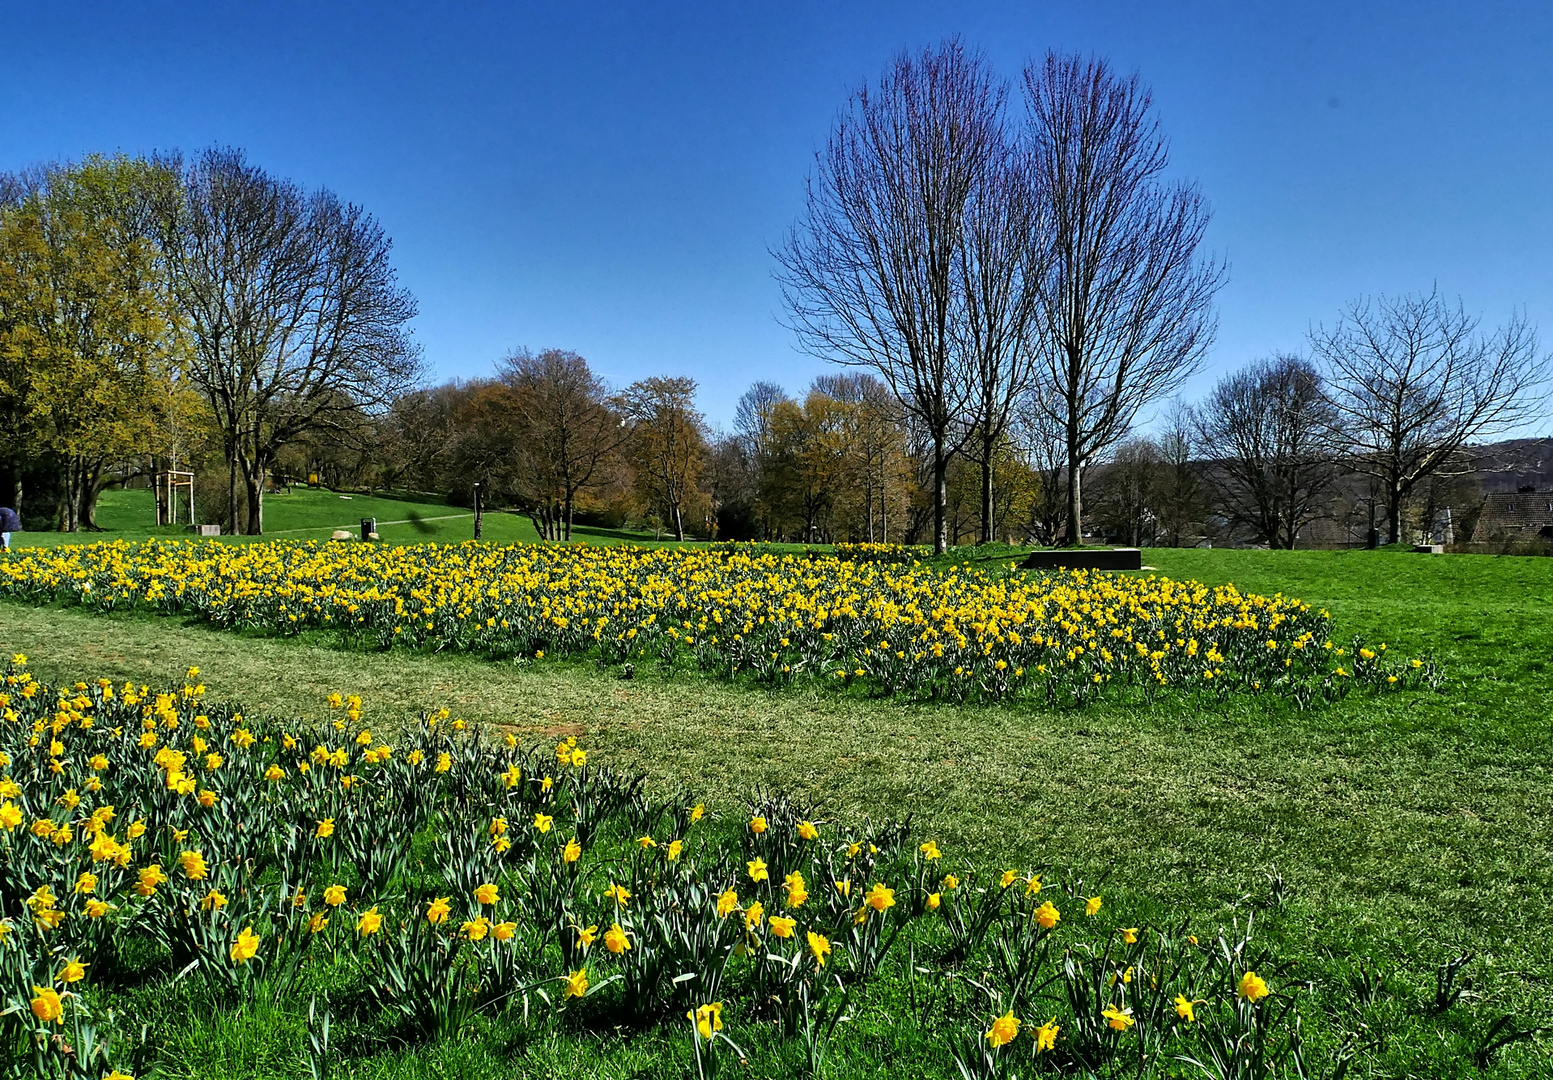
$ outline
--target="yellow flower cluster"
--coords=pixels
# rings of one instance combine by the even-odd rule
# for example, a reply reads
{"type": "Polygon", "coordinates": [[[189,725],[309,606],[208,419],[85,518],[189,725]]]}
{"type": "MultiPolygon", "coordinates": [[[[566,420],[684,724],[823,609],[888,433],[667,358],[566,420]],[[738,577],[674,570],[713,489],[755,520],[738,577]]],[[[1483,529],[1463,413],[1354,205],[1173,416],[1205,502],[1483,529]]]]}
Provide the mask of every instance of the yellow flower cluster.
{"type": "Polygon", "coordinates": [[[740,810],[738,827],[706,829],[706,804],[646,797],[641,777],[620,776],[592,761],[575,737],[530,750],[480,732],[438,709],[390,740],[368,728],[360,698],[331,694],[329,720],[311,727],[281,725],[208,700],[195,668],[170,691],[101,681],[51,689],[34,679],[16,656],[0,684],[0,891],[22,900],[0,924],[0,980],[33,990],[11,1004],[43,1025],[65,1025],[76,1012],[77,990],[107,951],[141,940],[168,959],[158,977],[201,977],[235,994],[288,985],[313,949],[353,956],[383,1007],[445,1035],[476,1010],[506,1008],[518,993],[540,986],[558,1007],[617,987],[618,1005],[648,1023],[685,1016],[709,1055],[727,1018],[774,1012],[787,1030],[835,988],[870,980],[906,928],[934,949],[974,957],[1065,957],[1048,977],[1090,979],[1093,1014],[1020,1026],[1029,975],[1008,978],[1000,1016],[965,1018],[977,1048],[1006,1056],[1026,1033],[1037,1055],[1087,1031],[1143,1039],[1129,1028],[1168,1021],[1139,1002],[1143,989],[1175,999],[1174,1024],[1188,1030],[1204,1008],[1262,1023],[1268,982],[1237,965],[1239,953],[1102,919],[1102,899],[1014,869],[979,883],[975,868],[944,869],[953,852],[896,824],[856,834],[783,797],[767,796],[740,810]],[[1133,977],[1167,947],[1182,954],[1168,976],[1133,977]]]}
{"type": "Polygon", "coordinates": [[[805,675],[878,690],[963,699],[1031,694],[1078,703],[1115,688],[1285,692],[1303,699],[1363,682],[1385,690],[1415,685],[1430,678],[1422,663],[1388,666],[1383,645],[1350,658],[1332,643],[1328,615],[1294,598],[1243,593],[1231,586],[1076,571],[1043,575],[741,550],[737,545],[671,548],[447,545],[381,546],[275,542],[246,545],[152,541],[31,549],[0,564],[0,593],[40,601],[65,599],[98,609],[132,607],[200,615],[220,625],[292,633],[327,630],[364,644],[473,650],[500,656],[592,656],[607,662],[654,659],[777,683],[805,675]]]}

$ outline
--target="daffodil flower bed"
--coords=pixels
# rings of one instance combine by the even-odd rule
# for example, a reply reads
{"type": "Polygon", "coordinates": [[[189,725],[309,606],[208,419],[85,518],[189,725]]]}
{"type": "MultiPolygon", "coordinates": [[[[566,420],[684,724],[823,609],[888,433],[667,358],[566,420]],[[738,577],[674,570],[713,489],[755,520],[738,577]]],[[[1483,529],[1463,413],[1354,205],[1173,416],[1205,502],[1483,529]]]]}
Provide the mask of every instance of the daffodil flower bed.
{"type": "MultiPolygon", "coordinates": [[[[1165,1076],[1173,1060],[1294,1062],[1302,1052],[1289,988],[1240,934],[1199,939],[1182,928],[1134,927],[1076,881],[1047,880],[1027,866],[982,873],[901,825],[829,822],[778,796],[717,816],[691,797],[651,794],[643,777],[601,767],[575,739],[527,750],[435,711],[392,739],[372,729],[356,697],[330,696],[332,722],[283,725],[207,699],[196,670],[167,692],[101,681],[51,688],[32,678],[18,655],[0,685],[0,1044],[50,1076],[128,1076],[123,1047],[139,1019],[107,1012],[136,955],[133,979],[201,979],[216,1002],[300,997],[319,968],[350,969],[375,1007],[420,1039],[456,1036],[481,1012],[608,1033],[623,1024],[679,1027],[702,1077],[738,1051],[739,1033],[766,1030],[800,1043],[811,1068],[820,1069],[849,1006],[910,941],[909,973],[973,972],[949,1007],[956,1058],[966,1077],[992,1077],[1029,1066],[1165,1076]]],[[[327,1039],[307,1052],[327,1057],[327,1039]]],[[[136,1050],[154,1064],[155,1045],[136,1050]]]]}
{"type": "Polygon", "coordinates": [[[846,558],[749,552],[732,545],[654,549],[591,546],[379,545],[281,542],[232,545],[210,542],[149,541],[30,549],[0,563],[0,594],[34,602],[71,602],[97,610],[138,609],[199,616],[223,627],[282,633],[331,632],[361,646],[469,650],[499,657],[591,657],[609,665],[649,660],[777,685],[803,677],[876,692],[971,701],[1031,697],[1062,704],[1082,703],[1108,693],[1150,696],[1165,691],[1275,693],[1304,704],[1340,696],[1356,685],[1387,691],[1435,683],[1435,665],[1423,659],[1388,659],[1385,646],[1336,645],[1328,613],[1281,594],[1269,597],[1187,581],[1075,571],[1036,576],[846,558]]]}

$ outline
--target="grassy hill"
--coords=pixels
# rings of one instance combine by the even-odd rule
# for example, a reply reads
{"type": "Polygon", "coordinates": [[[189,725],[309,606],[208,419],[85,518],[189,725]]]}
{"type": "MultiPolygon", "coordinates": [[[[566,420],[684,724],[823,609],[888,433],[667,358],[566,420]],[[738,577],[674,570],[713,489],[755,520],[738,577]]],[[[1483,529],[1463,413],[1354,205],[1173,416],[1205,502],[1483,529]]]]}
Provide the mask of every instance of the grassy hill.
{"type": "MultiPolygon", "coordinates": [[[[449,505],[444,498],[428,493],[341,494],[329,490],[297,487],[290,492],[265,496],[265,532],[262,539],[327,539],[337,528],[359,534],[361,518],[377,518],[379,536],[387,543],[456,542],[473,539],[473,510],[449,505]]],[[[183,527],[156,527],[153,494],[145,489],[104,491],[96,518],[102,532],[63,533],[27,531],[13,535],[14,546],[46,546],[117,539],[178,538],[192,535],[183,527]]],[[[484,540],[500,543],[538,542],[538,533],[526,516],[498,511],[483,514],[482,531],[484,540]]],[[[579,526],[574,529],[574,538],[600,544],[660,542],[650,533],[579,526]]],[[[234,542],[250,542],[261,537],[226,537],[234,542]]]]}

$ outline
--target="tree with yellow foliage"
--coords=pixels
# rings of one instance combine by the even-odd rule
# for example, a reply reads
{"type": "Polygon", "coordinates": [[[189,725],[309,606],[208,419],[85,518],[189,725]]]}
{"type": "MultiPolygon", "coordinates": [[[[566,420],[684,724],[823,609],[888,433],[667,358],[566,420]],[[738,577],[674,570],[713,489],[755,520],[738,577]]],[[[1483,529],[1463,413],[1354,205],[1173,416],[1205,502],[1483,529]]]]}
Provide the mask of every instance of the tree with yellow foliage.
{"type": "Polygon", "coordinates": [[[182,339],[153,225],[157,192],[177,178],[157,163],[121,156],[90,158],[78,165],[44,169],[21,198],[0,212],[0,396],[9,415],[8,449],[13,457],[55,456],[64,472],[60,527],[70,532],[92,527],[95,507],[109,464],[157,451],[164,410],[177,395],[182,339]]]}

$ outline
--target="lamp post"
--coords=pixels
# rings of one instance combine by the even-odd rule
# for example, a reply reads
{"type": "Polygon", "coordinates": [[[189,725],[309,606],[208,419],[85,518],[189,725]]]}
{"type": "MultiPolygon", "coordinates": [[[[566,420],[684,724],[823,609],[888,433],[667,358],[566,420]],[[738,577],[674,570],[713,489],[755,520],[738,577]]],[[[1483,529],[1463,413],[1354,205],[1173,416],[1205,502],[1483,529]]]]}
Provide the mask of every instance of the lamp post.
{"type": "Polygon", "coordinates": [[[477,481],[474,485],[474,539],[478,541],[482,538],[482,515],[481,484],[477,481]]]}

